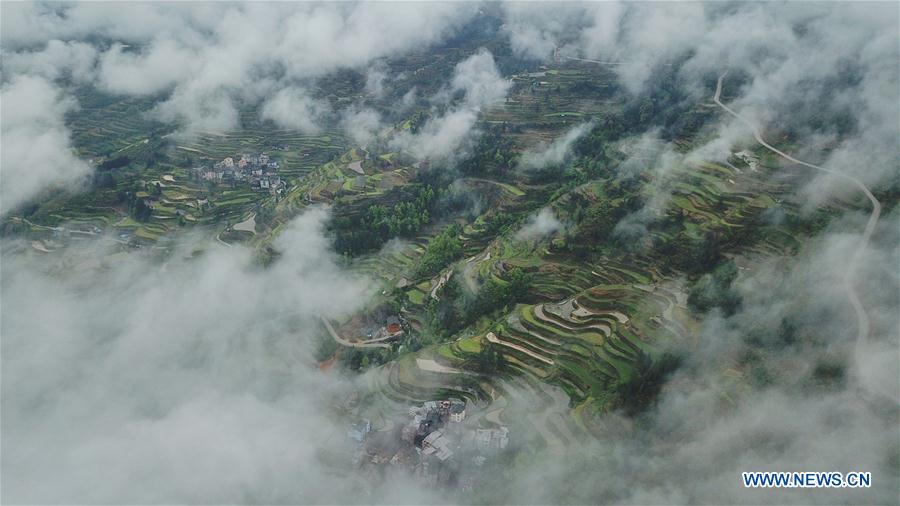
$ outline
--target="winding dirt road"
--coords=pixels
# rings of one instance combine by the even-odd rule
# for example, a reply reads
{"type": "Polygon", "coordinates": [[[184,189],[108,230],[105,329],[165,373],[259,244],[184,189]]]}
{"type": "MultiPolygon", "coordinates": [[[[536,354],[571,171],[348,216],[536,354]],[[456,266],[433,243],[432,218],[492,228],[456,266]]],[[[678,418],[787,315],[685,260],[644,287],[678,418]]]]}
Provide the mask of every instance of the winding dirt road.
{"type": "MultiPolygon", "coordinates": [[[[390,345],[385,343],[369,341],[365,342],[355,342],[349,341],[339,336],[328,319],[320,316],[320,318],[330,335],[335,341],[344,346],[360,348],[390,348],[390,345]]],[[[380,340],[372,340],[376,341],[380,340]]]]}
{"type": "Polygon", "coordinates": [[[485,337],[489,342],[508,347],[516,350],[528,355],[537,360],[545,363],[551,366],[555,364],[553,360],[538,354],[519,345],[501,340],[492,332],[488,332],[485,337]]]}
{"type": "MultiPolygon", "coordinates": [[[[721,108],[750,128],[757,142],[769,150],[789,161],[815,170],[834,175],[854,185],[867,197],[871,204],[872,210],[860,241],[850,260],[843,280],[847,297],[856,314],[858,325],[855,357],[858,379],[860,376],[860,357],[869,335],[870,327],[869,318],[860,300],[855,288],[857,262],[867,246],[873,233],[881,213],[881,204],[865,184],[858,179],[835,170],[822,167],[799,160],[769,144],[762,136],[757,126],[721,102],[720,98],[724,79],[728,72],[724,72],[718,79],[716,90],[713,100],[721,108]]],[[[879,385],[865,385],[879,390],[879,394],[900,404],[894,395],[881,389],[879,385]]]]}
{"type": "Polygon", "coordinates": [[[216,236],[216,240],[220,243],[224,245],[229,248],[233,248],[233,245],[221,239],[221,233],[223,232],[219,232],[216,236]]]}

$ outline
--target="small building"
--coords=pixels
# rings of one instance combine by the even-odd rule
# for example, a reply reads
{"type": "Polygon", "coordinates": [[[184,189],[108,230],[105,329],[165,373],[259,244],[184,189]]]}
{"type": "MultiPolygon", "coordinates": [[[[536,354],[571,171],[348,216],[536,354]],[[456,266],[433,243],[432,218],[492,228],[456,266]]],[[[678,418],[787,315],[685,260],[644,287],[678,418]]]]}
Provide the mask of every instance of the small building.
{"type": "Polygon", "coordinates": [[[400,321],[396,316],[392,316],[387,319],[386,329],[389,334],[394,334],[399,333],[402,329],[400,321]]]}
{"type": "Polygon", "coordinates": [[[441,461],[445,461],[454,455],[450,447],[450,443],[441,430],[435,430],[422,440],[422,453],[427,456],[432,455],[436,456],[441,461]]]}
{"type": "Polygon", "coordinates": [[[454,399],[450,401],[449,411],[450,417],[450,422],[460,423],[465,419],[466,413],[466,403],[463,401],[454,399]]]}

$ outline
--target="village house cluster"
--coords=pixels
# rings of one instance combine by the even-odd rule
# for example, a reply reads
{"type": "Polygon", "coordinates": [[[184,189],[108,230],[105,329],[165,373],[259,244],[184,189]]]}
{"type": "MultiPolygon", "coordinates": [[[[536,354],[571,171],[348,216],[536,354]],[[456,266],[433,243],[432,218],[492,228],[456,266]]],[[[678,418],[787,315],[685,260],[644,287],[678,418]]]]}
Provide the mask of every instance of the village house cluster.
{"type": "Polygon", "coordinates": [[[378,341],[398,338],[403,335],[402,323],[398,316],[391,315],[386,318],[383,326],[371,325],[365,329],[365,340],[374,340],[378,341]]]}
{"type": "Polygon", "coordinates": [[[402,429],[401,436],[402,440],[415,446],[426,457],[433,455],[440,461],[445,461],[453,455],[450,440],[445,436],[441,428],[446,426],[448,422],[459,423],[465,419],[465,413],[466,404],[463,400],[426,401],[421,407],[411,407],[409,413],[412,420],[402,429]]]}
{"type": "Polygon", "coordinates": [[[237,161],[232,157],[227,157],[210,167],[206,166],[195,167],[193,171],[195,179],[220,184],[233,184],[247,182],[253,190],[268,192],[273,195],[280,195],[284,192],[286,184],[278,174],[279,164],[264,153],[257,156],[243,153],[237,161]]]}
{"type": "Polygon", "coordinates": [[[347,437],[356,447],[353,462],[360,467],[369,465],[371,469],[394,470],[408,472],[423,482],[433,485],[454,485],[465,491],[471,490],[480,479],[482,466],[493,455],[507,448],[509,441],[508,427],[480,428],[474,423],[465,423],[467,402],[457,399],[445,399],[425,402],[409,409],[409,420],[392,431],[374,433],[368,420],[362,420],[352,424],[347,433],[347,437]]]}

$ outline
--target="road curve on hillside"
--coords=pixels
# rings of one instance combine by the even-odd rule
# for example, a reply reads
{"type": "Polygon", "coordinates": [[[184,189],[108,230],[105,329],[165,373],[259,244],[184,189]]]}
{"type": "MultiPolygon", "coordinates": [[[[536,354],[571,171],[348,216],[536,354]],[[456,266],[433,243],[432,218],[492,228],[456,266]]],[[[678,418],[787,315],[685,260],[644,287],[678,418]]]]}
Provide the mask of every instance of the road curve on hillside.
{"type": "MultiPolygon", "coordinates": [[[[720,100],[724,78],[728,75],[726,72],[719,76],[713,101],[724,110],[750,128],[757,142],[769,150],[791,162],[811,168],[815,170],[834,175],[856,186],[868,199],[871,204],[872,210],[863,233],[862,239],[853,254],[844,277],[844,286],[848,299],[856,314],[858,325],[856,348],[857,375],[859,375],[859,359],[870,332],[870,325],[869,318],[860,300],[855,288],[856,280],[856,265],[861,255],[868,245],[881,213],[881,204],[866,185],[859,179],[832,169],[822,167],[799,160],[769,144],[762,136],[758,127],[750,121],[727,106],[720,100]]],[[[882,391],[879,394],[896,402],[900,403],[890,392],[882,391]]]]}
{"type": "Polygon", "coordinates": [[[385,343],[377,342],[378,340],[359,342],[355,342],[349,341],[343,338],[337,333],[328,319],[320,315],[320,318],[328,332],[335,341],[344,346],[360,348],[390,348],[390,345],[385,343]]]}
{"type": "Polygon", "coordinates": [[[216,236],[216,240],[220,243],[224,245],[229,248],[233,248],[233,245],[221,239],[221,233],[223,232],[219,232],[216,236]]]}

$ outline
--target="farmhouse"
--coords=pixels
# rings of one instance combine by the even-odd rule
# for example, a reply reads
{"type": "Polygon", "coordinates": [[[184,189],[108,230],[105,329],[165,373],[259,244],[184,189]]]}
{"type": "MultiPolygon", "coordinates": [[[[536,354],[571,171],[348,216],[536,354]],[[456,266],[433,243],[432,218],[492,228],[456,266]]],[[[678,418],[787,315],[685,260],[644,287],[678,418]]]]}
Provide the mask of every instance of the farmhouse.
{"type": "Polygon", "coordinates": [[[400,321],[396,316],[392,316],[387,319],[386,330],[389,335],[393,335],[399,333],[402,329],[400,321]]]}
{"type": "Polygon", "coordinates": [[[441,430],[435,430],[423,439],[421,446],[422,452],[425,455],[430,455],[434,454],[439,460],[443,462],[452,457],[453,452],[450,448],[450,442],[448,438],[446,438],[441,430]]]}
{"type": "Polygon", "coordinates": [[[466,402],[454,399],[450,401],[449,412],[449,417],[451,422],[460,423],[465,419],[466,413],[466,402]]]}

